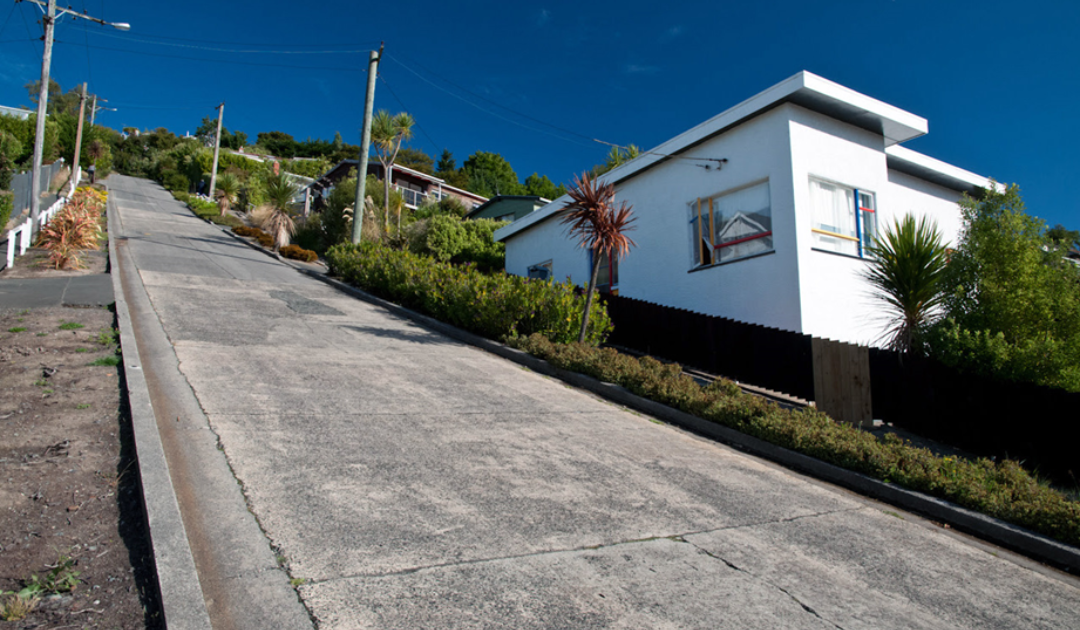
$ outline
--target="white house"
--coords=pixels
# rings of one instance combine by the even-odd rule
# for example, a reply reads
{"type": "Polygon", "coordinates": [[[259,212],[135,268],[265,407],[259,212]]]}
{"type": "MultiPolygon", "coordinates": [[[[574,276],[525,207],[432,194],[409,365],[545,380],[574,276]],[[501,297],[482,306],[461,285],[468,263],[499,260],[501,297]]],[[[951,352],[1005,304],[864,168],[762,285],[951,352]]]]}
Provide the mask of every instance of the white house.
{"type": "MultiPolygon", "coordinates": [[[[948,241],[956,243],[961,221],[957,203],[963,192],[977,192],[989,179],[904,148],[899,144],[928,132],[927,120],[804,71],[725,111],[602,176],[616,187],[616,201],[632,203],[636,223],[630,235],[638,244],[621,263],[602,262],[600,285],[624,296],[842,341],[868,343],[879,340],[884,328],[882,307],[871,298],[869,286],[861,275],[867,267],[865,248],[879,228],[908,213],[933,218],[948,241]]],[[[495,232],[495,238],[506,243],[506,271],[512,274],[588,283],[589,254],[568,236],[559,211],[569,198],[565,196],[495,232]]]]}

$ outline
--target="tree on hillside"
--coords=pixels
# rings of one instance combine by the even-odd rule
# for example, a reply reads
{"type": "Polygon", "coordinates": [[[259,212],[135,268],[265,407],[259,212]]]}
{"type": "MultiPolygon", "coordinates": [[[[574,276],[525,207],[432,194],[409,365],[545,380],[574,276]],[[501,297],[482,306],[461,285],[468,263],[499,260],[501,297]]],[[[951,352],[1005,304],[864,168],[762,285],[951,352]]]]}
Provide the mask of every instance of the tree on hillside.
{"type": "Polygon", "coordinates": [[[466,160],[462,169],[469,178],[468,190],[486,197],[492,197],[498,195],[515,195],[525,192],[509,162],[499,154],[481,151],[477,151],[466,160]]]}
{"type": "Polygon", "coordinates": [[[561,209],[569,211],[561,222],[569,227],[570,236],[578,240],[581,247],[591,251],[592,266],[578,342],[584,344],[593,297],[601,263],[604,257],[613,255],[619,259],[625,257],[631,247],[637,245],[624,233],[633,229],[632,207],[624,201],[617,208],[614,203],[614,184],[601,184],[584,172],[580,178],[575,178],[574,185],[568,192],[570,199],[561,209]]]}
{"type": "Polygon", "coordinates": [[[404,146],[399,152],[397,158],[397,163],[402,166],[430,175],[434,174],[434,159],[421,150],[404,146]]]}
{"type": "Polygon", "coordinates": [[[561,184],[557,186],[546,176],[540,176],[537,172],[527,177],[524,183],[526,194],[539,196],[552,201],[566,193],[566,187],[561,184]]]}
{"type": "Polygon", "coordinates": [[[1064,260],[1064,248],[1054,247],[1041,220],[1027,214],[1017,186],[1010,186],[1003,192],[987,189],[979,199],[965,197],[960,203],[963,223],[960,241],[947,266],[943,282],[945,319],[930,331],[931,352],[946,363],[977,372],[1080,391],[1080,272],[1064,260]]]}
{"type": "MultiPolygon", "coordinates": [[[[377,155],[383,167],[384,193],[384,230],[389,233],[390,198],[391,169],[396,159],[402,143],[412,137],[412,129],[415,123],[414,119],[407,113],[402,112],[392,116],[387,110],[378,110],[371,122],[371,140],[377,155]]],[[[401,215],[399,206],[397,216],[397,225],[399,232],[401,225],[401,215]]]]}
{"type": "Polygon", "coordinates": [[[1061,224],[1058,224],[1046,231],[1046,237],[1054,247],[1067,249],[1071,248],[1080,250],[1080,230],[1069,230],[1061,224]]]}
{"type": "Polygon", "coordinates": [[[295,157],[297,153],[298,145],[297,141],[289,134],[280,131],[258,132],[256,143],[272,155],[278,157],[295,157]]]}
{"type": "Polygon", "coordinates": [[[448,149],[444,149],[441,154],[436,166],[435,173],[438,176],[444,178],[449,174],[454,173],[457,169],[456,162],[452,153],[448,149]]]}
{"type": "Polygon", "coordinates": [[[626,147],[613,146],[607,156],[604,163],[596,165],[590,171],[594,178],[600,175],[610,171],[633,159],[641,155],[641,149],[633,144],[631,144],[626,147]]]}
{"type": "Polygon", "coordinates": [[[942,300],[941,281],[947,261],[946,249],[942,242],[942,235],[933,222],[924,216],[917,224],[913,216],[907,215],[900,221],[896,221],[866,250],[872,262],[864,274],[875,291],[875,297],[884,302],[889,313],[889,324],[884,336],[889,348],[901,352],[908,352],[921,347],[921,337],[938,313],[942,300]]]}

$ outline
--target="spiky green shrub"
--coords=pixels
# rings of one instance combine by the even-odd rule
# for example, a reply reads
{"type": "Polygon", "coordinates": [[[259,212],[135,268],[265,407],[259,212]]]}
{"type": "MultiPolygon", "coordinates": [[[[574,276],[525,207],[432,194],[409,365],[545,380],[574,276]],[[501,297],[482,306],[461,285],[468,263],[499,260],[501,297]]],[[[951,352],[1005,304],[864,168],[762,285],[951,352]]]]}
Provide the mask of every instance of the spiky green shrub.
{"type": "MultiPolygon", "coordinates": [[[[584,302],[571,284],[536,281],[516,276],[483,274],[471,266],[456,266],[407,252],[393,250],[365,243],[360,245],[339,245],[328,250],[326,257],[332,273],[367,291],[440,320],[493,339],[541,333],[560,341],[575,339],[580,328],[584,302]]],[[[586,341],[592,344],[603,343],[613,326],[605,308],[599,307],[591,320],[586,341]]]]}
{"type": "Polygon", "coordinates": [[[664,364],[650,357],[637,359],[608,348],[596,348],[583,344],[556,344],[541,335],[509,339],[507,343],[563,369],[581,373],[622,386],[636,394],[783,447],[891,483],[946,499],[964,507],[1026,527],[1071,545],[1080,545],[1080,505],[1037,479],[1014,461],[969,460],[939,456],[890,434],[881,439],[850,425],[838,423],[816,409],[788,410],[766,400],[743,393],[737,385],[723,378],[703,388],[675,364],[664,364]]]}
{"type": "Polygon", "coordinates": [[[3,231],[9,220],[13,209],[13,193],[9,191],[0,191],[0,231],[3,231]]]}

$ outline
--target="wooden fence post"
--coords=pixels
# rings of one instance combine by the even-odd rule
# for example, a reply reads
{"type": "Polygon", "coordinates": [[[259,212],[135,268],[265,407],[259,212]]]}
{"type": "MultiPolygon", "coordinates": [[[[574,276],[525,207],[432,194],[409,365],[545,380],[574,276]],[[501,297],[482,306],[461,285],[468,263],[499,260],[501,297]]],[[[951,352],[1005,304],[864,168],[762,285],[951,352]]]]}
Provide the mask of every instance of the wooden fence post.
{"type": "Polygon", "coordinates": [[[817,408],[838,421],[869,427],[873,426],[871,388],[868,348],[814,337],[812,343],[815,401],[817,408]]]}

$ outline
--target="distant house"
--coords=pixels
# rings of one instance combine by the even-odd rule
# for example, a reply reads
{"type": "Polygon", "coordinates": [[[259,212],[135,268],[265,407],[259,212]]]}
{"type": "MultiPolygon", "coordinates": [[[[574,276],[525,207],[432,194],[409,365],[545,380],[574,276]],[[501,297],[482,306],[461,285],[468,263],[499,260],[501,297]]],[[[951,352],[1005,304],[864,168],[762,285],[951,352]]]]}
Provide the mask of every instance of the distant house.
{"type": "Polygon", "coordinates": [[[486,218],[504,221],[515,221],[547,205],[551,201],[539,196],[517,195],[498,195],[491,198],[481,205],[476,207],[465,215],[465,219],[473,219],[486,218]]]}
{"type": "MultiPolygon", "coordinates": [[[[933,218],[948,241],[956,242],[962,221],[957,203],[964,192],[976,193],[989,184],[987,178],[901,147],[901,143],[928,133],[927,120],[807,72],[801,72],[601,176],[616,187],[616,201],[632,204],[636,229],[628,234],[638,244],[622,262],[607,256],[601,263],[599,284],[605,290],[656,303],[849,342],[871,343],[881,338],[884,314],[863,276],[870,262],[867,248],[886,225],[908,213],[933,218]]],[[[506,245],[506,272],[518,275],[588,283],[591,256],[569,237],[559,218],[569,197],[564,196],[496,231],[495,238],[506,245]]]]}
{"type": "Polygon", "coordinates": [[[34,114],[35,112],[30,110],[19,108],[0,105],[0,115],[5,115],[14,117],[23,120],[28,119],[30,115],[34,114]]]}
{"type": "MultiPolygon", "coordinates": [[[[468,209],[474,209],[486,202],[488,198],[446,184],[444,180],[406,167],[396,165],[391,168],[391,186],[402,194],[406,208],[415,209],[429,200],[438,201],[446,197],[456,198],[468,209]]],[[[325,198],[338,183],[347,177],[349,171],[358,168],[359,160],[343,160],[333,167],[314,182],[311,186],[314,208],[321,209],[325,204],[325,198]]],[[[368,174],[383,180],[383,166],[376,161],[368,162],[368,174]]]]}

